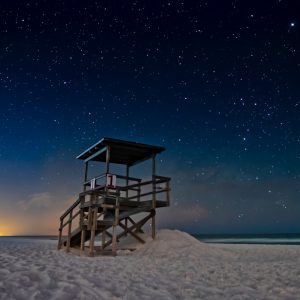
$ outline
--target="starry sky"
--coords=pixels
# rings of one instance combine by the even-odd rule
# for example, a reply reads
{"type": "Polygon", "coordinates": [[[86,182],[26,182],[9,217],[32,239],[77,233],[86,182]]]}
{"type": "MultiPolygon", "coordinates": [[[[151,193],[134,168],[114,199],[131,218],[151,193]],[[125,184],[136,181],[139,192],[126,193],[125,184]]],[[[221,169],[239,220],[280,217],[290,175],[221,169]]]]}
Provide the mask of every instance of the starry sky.
{"type": "Polygon", "coordinates": [[[18,1],[3,0],[0,4],[0,164],[0,234],[56,234],[59,216],[76,198],[81,189],[83,166],[75,157],[104,136],[164,146],[168,150],[159,156],[157,174],[172,176],[172,207],[159,212],[158,221],[160,227],[178,228],[194,233],[255,233],[300,232],[300,12],[300,1],[293,0],[244,1],[240,0],[180,1],[116,1],[112,0],[94,1],[18,1]]]}

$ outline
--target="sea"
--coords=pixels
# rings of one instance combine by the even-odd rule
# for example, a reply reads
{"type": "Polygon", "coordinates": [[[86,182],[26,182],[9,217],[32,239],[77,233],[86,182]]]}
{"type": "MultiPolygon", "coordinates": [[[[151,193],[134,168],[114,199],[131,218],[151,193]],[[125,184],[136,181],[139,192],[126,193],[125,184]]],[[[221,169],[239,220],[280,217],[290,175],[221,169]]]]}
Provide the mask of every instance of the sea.
{"type": "MultiPolygon", "coordinates": [[[[288,233],[284,234],[190,234],[197,239],[202,242],[208,243],[223,244],[260,244],[269,245],[267,244],[274,245],[300,245],[300,233],[288,233]]],[[[40,239],[49,240],[57,240],[57,236],[39,235],[41,236],[13,236],[9,238],[40,239]]],[[[0,237],[0,241],[6,238],[8,237],[0,237]]]]}
{"type": "Polygon", "coordinates": [[[288,233],[284,234],[280,233],[281,234],[214,234],[210,235],[204,234],[191,234],[196,238],[201,241],[207,243],[230,244],[262,244],[269,245],[267,244],[278,245],[300,245],[300,233],[288,233]]]}

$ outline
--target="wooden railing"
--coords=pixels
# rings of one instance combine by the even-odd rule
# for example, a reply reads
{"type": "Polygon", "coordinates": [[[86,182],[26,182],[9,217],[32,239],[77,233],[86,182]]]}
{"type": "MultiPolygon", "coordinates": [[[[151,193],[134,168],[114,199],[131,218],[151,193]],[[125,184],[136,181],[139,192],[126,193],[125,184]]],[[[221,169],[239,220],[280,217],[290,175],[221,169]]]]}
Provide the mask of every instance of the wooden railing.
{"type": "MultiPolygon", "coordinates": [[[[68,252],[70,249],[73,220],[80,215],[79,224],[80,229],[85,223],[86,216],[83,209],[87,204],[89,209],[88,216],[88,230],[94,230],[91,224],[96,224],[99,217],[98,207],[102,207],[102,214],[104,214],[106,209],[112,209],[116,210],[119,209],[119,199],[123,199],[141,202],[148,200],[152,200],[152,208],[156,209],[156,201],[164,201],[166,206],[170,206],[170,178],[156,175],[152,177],[152,180],[142,182],[141,179],[117,175],[116,176],[120,179],[126,180],[126,182],[135,181],[136,183],[123,186],[117,186],[114,188],[104,186],[103,189],[96,188],[87,190],[79,194],[79,198],[64,212],[60,218],[59,234],[58,241],[58,249],[62,248],[62,244],[66,241],[66,251],[68,252]],[[113,194],[116,199],[116,203],[112,205],[105,203],[97,203],[97,197],[101,196],[105,199],[107,197],[111,197],[113,194]],[[62,236],[63,230],[67,225],[67,238],[63,241],[62,236]],[[157,195],[165,193],[165,198],[161,200],[157,200],[157,195]],[[91,199],[91,203],[87,202],[86,201],[86,196],[90,195],[87,199],[91,199]],[[134,195],[129,195],[129,191],[133,191],[134,195]],[[92,221],[92,214],[97,219],[92,221]],[[94,215],[90,212],[95,209],[94,215]]],[[[106,175],[104,173],[101,177],[106,175]]],[[[114,212],[118,215],[117,211],[114,212]]]]}
{"type": "MultiPolygon", "coordinates": [[[[155,175],[152,180],[141,182],[123,187],[118,188],[122,191],[133,190],[137,190],[139,191],[138,195],[127,197],[127,200],[134,200],[141,201],[142,198],[148,196],[153,196],[162,193],[166,193],[166,199],[161,201],[166,201],[168,206],[170,203],[170,182],[171,178],[155,175]],[[152,187],[152,190],[148,192],[142,192],[142,187],[149,187],[147,188],[152,187]],[[164,184],[164,186],[162,187],[158,185],[164,184]]],[[[155,196],[154,200],[157,200],[155,196]]]]}
{"type": "Polygon", "coordinates": [[[108,173],[104,173],[88,180],[83,183],[84,187],[91,187],[91,181],[94,180],[95,180],[96,188],[100,189],[106,186],[106,177],[108,174],[115,175],[118,181],[117,184],[119,186],[127,186],[130,181],[133,181],[138,183],[142,181],[141,179],[133,177],[126,176],[115,174],[108,173]],[[120,184],[120,180],[124,180],[125,182],[124,184],[120,184]]]}
{"type": "Polygon", "coordinates": [[[59,250],[62,246],[62,234],[64,227],[68,226],[67,238],[66,243],[66,251],[68,252],[70,248],[70,244],[72,227],[73,220],[79,215],[82,213],[79,206],[84,200],[82,197],[79,197],[65,212],[60,218],[59,234],[58,241],[58,248],[59,250]],[[74,209],[78,209],[76,213],[74,213],[74,209]],[[66,217],[68,219],[65,221],[66,217]]]}

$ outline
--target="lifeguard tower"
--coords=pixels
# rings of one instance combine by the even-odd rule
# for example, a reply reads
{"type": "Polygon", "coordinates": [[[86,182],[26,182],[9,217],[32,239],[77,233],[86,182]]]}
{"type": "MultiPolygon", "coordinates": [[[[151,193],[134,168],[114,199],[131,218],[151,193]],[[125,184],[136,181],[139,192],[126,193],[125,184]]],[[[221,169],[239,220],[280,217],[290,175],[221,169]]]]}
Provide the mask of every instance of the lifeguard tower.
{"type": "Polygon", "coordinates": [[[147,222],[151,221],[152,238],[155,239],[156,231],[155,221],[156,209],[162,207],[170,206],[170,178],[156,175],[156,156],[166,148],[156,146],[121,140],[109,138],[104,138],[80,154],[77,159],[83,160],[85,165],[84,170],[83,190],[76,201],[70,206],[60,218],[58,249],[65,248],[68,253],[72,247],[80,249],[81,253],[88,252],[91,257],[97,253],[103,254],[110,253],[115,255],[117,250],[117,244],[121,238],[129,234],[141,243],[146,243],[139,233],[143,232],[142,228],[147,222]],[[152,160],[152,169],[149,174],[150,180],[143,180],[139,178],[130,177],[130,168],[146,160],[152,160]],[[97,176],[89,177],[89,163],[96,163],[104,167],[104,173],[97,176]],[[126,166],[124,175],[110,173],[110,168],[115,164],[126,166]],[[96,243],[101,245],[96,247],[96,243]]]}

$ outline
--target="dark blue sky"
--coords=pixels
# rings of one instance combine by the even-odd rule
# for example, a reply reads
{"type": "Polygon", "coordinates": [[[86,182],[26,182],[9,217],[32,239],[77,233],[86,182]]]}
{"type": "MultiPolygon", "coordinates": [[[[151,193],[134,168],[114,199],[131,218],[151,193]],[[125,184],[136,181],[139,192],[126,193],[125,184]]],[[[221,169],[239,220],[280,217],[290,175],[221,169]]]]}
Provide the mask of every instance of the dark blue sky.
{"type": "Polygon", "coordinates": [[[159,174],[172,176],[172,208],[161,213],[160,224],[200,233],[249,232],[299,232],[300,194],[300,88],[300,2],[295,0],[267,1],[184,1],[177,1],[21,1],[1,1],[0,37],[0,163],[0,232],[21,233],[55,233],[59,215],[77,195],[81,188],[82,166],[74,157],[104,136],[155,144],[164,146],[168,149],[161,157],[158,170],[159,174]],[[14,225],[11,220],[13,213],[17,213],[19,221],[14,225]]]}

